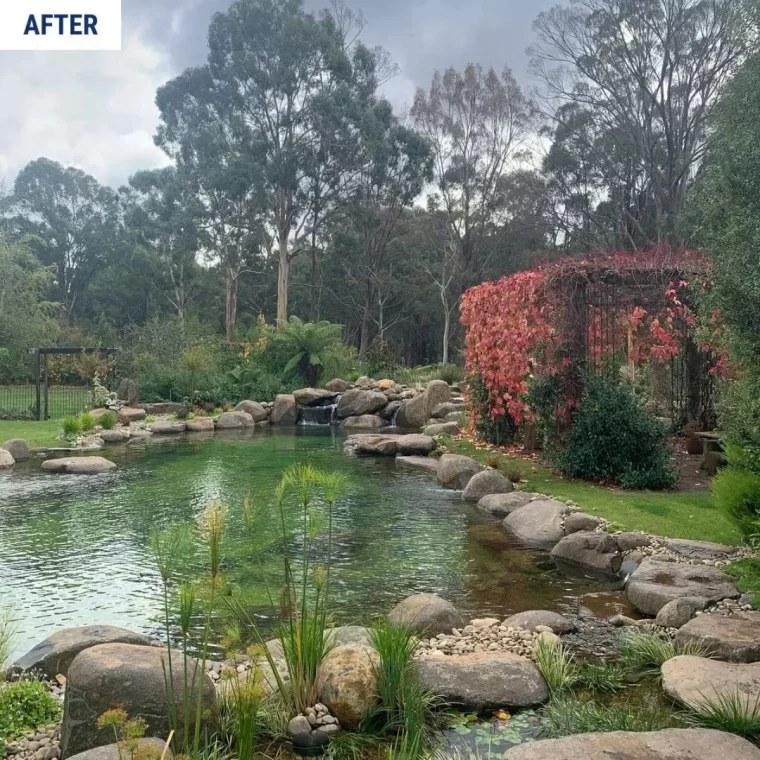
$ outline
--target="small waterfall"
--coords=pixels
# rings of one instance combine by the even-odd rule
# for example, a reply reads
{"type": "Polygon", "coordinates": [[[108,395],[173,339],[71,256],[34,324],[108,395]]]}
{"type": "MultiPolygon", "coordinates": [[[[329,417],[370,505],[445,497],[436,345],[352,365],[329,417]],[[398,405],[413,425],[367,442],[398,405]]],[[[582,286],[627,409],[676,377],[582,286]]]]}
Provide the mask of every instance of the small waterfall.
{"type": "Polygon", "coordinates": [[[301,408],[301,418],[299,424],[306,426],[313,425],[330,425],[336,415],[337,404],[332,404],[321,406],[307,406],[301,408]]]}
{"type": "Polygon", "coordinates": [[[398,425],[398,421],[397,419],[402,408],[403,408],[403,404],[402,403],[395,411],[390,422],[390,427],[397,427],[398,425]]]}

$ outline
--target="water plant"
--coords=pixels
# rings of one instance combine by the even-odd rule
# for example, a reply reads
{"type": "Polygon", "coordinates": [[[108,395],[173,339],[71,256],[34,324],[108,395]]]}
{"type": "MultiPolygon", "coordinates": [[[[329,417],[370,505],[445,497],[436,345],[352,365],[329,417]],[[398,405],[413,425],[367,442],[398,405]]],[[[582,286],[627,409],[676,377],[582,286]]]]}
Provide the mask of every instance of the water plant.
{"type": "Polygon", "coordinates": [[[109,430],[113,429],[116,425],[118,421],[117,415],[112,410],[108,410],[100,415],[99,419],[99,423],[101,427],[105,430],[109,430]]]}
{"type": "MultiPolygon", "coordinates": [[[[115,708],[105,712],[98,717],[97,726],[102,730],[111,729],[115,739],[119,760],[125,760],[135,757],[140,749],[140,739],[144,737],[147,730],[147,722],[142,718],[130,719],[126,711],[120,708],[115,708]]],[[[159,752],[151,750],[146,757],[144,750],[140,752],[140,760],[157,760],[160,756],[159,752]]]]}
{"type": "Polygon", "coordinates": [[[678,655],[689,655],[699,657],[708,657],[710,653],[710,647],[700,642],[688,642],[680,643],[669,640],[657,634],[639,630],[626,630],[621,635],[618,645],[619,654],[622,665],[634,673],[659,673],[660,668],[664,662],[678,655]]]}
{"type": "Polygon", "coordinates": [[[0,681],[3,679],[6,666],[8,662],[13,645],[15,633],[15,627],[12,615],[13,615],[11,607],[0,608],[0,681]]]}
{"type": "Polygon", "coordinates": [[[717,693],[713,695],[705,695],[681,714],[685,723],[692,726],[715,729],[734,733],[756,743],[760,741],[760,697],[742,693],[737,690],[729,693],[717,693]]]}
{"type": "Polygon", "coordinates": [[[590,662],[579,662],[573,684],[574,688],[596,693],[614,692],[624,689],[628,684],[628,672],[625,667],[617,663],[608,661],[590,662]]]}
{"type": "Polygon", "coordinates": [[[573,686],[576,680],[578,670],[573,657],[562,644],[545,640],[539,639],[534,649],[534,655],[537,666],[546,682],[552,697],[568,690],[573,686]]]}
{"type": "Polygon", "coordinates": [[[240,760],[252,760],[255,750],[255,745],[260,723],[259,712],[264,696],[264,691],[261,684],[260,672],[254,667],[245,679],[238,678],[236,673],[230,680],[224,698],[224,707],[229,717],[229,732],[233,738],[235,755],[240,760]]]}

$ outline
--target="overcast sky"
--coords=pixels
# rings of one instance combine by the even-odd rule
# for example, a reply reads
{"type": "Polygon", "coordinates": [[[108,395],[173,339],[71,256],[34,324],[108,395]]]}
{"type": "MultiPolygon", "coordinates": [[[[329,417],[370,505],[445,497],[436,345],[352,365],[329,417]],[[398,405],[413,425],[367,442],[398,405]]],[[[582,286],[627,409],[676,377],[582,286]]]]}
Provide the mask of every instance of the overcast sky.
{"type": "MultiPolygon", "coordinates": [[[[167,160],[151,140],[158,119],[154,99],[156,88],[188,66],[202,63],[206,55],[206,33],[211,14],[228,6],[231,0],[123,0],[123,43],[121,52],[0,52],[0,176],[9,182],[29,160],[43,156],[80,167],[104,183],[119,186],[134,170],[162,165],[167,160]]],[[[384,46],[401,68],[401,75],[386,86],[386,94],[398,110],[410,105],[416,87],[427,87],[434,70],[450,66],[461,67],[471,61],[500,69],[507,64],[523,85],[530,86],[525,49],[532,41],[531,24],[536,15],[558,0],[476,0],[347,0],[347,5],[363,12],[367,23],[362,37],[367,44],[384,46]]],[[[305,0],[309,11],[327,4],[318,0],[305,0]]]]}

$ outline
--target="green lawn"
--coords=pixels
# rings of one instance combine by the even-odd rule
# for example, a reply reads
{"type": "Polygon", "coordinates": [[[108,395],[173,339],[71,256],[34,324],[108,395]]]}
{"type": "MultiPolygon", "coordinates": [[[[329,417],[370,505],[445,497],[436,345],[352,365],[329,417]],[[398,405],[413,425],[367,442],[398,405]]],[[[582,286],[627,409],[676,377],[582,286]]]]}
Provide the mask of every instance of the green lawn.
{"type": "Polygon", "coordinates": [[[452,452],[468,455],[483,463],[491,456],[498,456],[504,463],[511,462],[518,465],[526,482],[521,484],[520,489],[553,496],[558,499],[575,501],[586,513],[598,515],[614,523],[614,527],[623,530],[641,530],[655,535],[732,544],[740,543],[739,531],[715,506],[711,495],[705,493],[675,492],[625,491],[603,487],[586,482],[566,479],[529,460],[516,458],[503,453],[477,449],[469,440],[446,440],[446,445],[452,452]]]}
{"type": "Polygon", "coordinates": [[[26,440],[30,448],[44,448],[63,447],[69,445],[57,437],[62,433],[61,420],[35,421],[16,421],[0,420],[0,443],[13,438],[22,438],[26,440]]]}
{"type": "MultiPolygon", "coordinates": [[[[59,419],[69,414],[76,415],[91,408],[92,402],[91,388],[83,386],[51,386],[48,391],[48,416],[52,419],[59,419]]],[[[11,386],[3,385],[0,388],[0,408],[16,413],[30,413],[34,410],[36,402],[36,388],[32,385],[11,386]]]]}

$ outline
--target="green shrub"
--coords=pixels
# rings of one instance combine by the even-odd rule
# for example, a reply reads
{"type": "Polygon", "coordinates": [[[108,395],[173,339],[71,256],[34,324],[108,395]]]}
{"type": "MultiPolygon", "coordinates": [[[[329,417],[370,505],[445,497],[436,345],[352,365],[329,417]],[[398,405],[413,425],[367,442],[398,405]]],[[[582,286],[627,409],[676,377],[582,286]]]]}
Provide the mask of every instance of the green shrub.
{"type": "Polygon", "coordinates": [[[550,456],[560,442],[562,427],[558,417],[558,411],[565,406],[565,400],[560,388],[559,379],[556,375],[542,375],[534,377],[530,381],[526,401],[535,418],[536,440],[539,447],[547,452],[550,456]]]}
{"type": "Polygon", "coordinates": [[[61,715],[61,706],[52,696],[45,684],[35,681],[20,681],[15,683],[8,684],[0,690],[0,736],[7,740],[14,740],[19,738],[29,731],[38,727],[58,721],[61,715]]]}
{"type": "Polygon", "coordinates": [[[453,385],[464,380],[464,372],[463,368],[455,364],[449,363],[438,365],[437,378],[446,382],[450,385],[453,385]]]}
{"type": "Polygon", "coordinates": [[[670,453],[665,442],[665,432],[661,424],[646,411],[642,403],[622,384],[602,378],[592,378],[586,388],[562,447],[553,456],[554,464],[563,472],[572,477],[616,483],[626,488],[639,489],[660,489],[670,487],[676,482],[678,474],[670,459],[670,453]]]}
{"type": "Polygon", "coordinates": [[[82,432],[81,420],[75,416],[67,415],[62,420],[63,434],[65,438],[74,438],[82,432]]]}
{"type": "Polygon", "coordinates": [[[99,419],[99,423],[102,428],[106,430],[110,430],[114,428],[118,421],[117,415],[112,411],[108,410],[101,415],[99,419]]]}
{"type": "Polygon", "coordinates": [[[489,393],[482,379],[478,377],[468,379],[468,384],[470,396],[470,406],[475,415],[475,433],[477,437],[491,444],[499,445],[516,439],[518,432],[518,428],[509,414],[493,419],[489,416],[490,404],[489,393]]]}
{"type": "Polygon", "coordinates": [[[505,476],[513,483],[519,483],[522,479],[523,474],[521,469],[518,465],[509,463],[502,464],[502,469],[505,476]]]}
{"type": "Polygon", "coordinates": [[[393,375],[400,365],[400,360],[392,344],[378,336],[373,340],[367,353],[367,371],[371,377],[376,377],[389,376],[393,375]]]}
{"type": "Polygon", "coordinates": [[[80,425],[82,432],[91,432],[95,428],[96,424],[96,419],[91,413],[87,412],[83,412],[79,417],[80,425]]]}
{"type": "Polygon", "coordinates": [[[716,502],[720,509],[728,515],[737,526],[744,540],[756,540],[760,531],[760,476],[751,471],[734,466],[730,466],[721,470],[712,481],[712,489],[716,502]]]}

